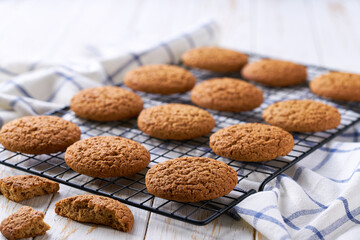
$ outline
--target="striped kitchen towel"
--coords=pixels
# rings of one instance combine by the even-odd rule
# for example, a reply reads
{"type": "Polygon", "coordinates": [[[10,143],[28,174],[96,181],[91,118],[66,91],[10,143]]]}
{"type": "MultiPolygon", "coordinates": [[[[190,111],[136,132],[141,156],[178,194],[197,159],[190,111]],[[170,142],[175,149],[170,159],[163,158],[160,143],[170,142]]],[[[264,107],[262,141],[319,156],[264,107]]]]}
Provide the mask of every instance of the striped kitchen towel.
{"type": "Polygon", "coordinates": [[[37,115],[69,105],[71,97],[77,92],[85,88],[104,85],[115,85],[121,83],[125,73],[130,70],[145,64],[164,63],[178,63],[182,53],[192,48],[207,45],[214,45],[218,32],[215,22],[208,22],[173,39],[159,43],[152,47],[138,52],[134,52],[109,58],[101,58],[98,60],[91,60],[84,62],[75,62],[71,61],[56,63],[44,62],[26,63],[11,63],[0,66],[0,127],[5,123],[16,118],[27,115],[37,115]]]}
{"type": "Polygon", "coordinates": [[[360,195],[357,191],[360,180],[360,145],[357,141],[352,143],[348,141],[354,140],[358,141],[358,135],[359,125],[336,140],[322,147],[278,177],[274,183],[267,186],[266,191],[257,193],[245,199],[235,208],[241,217],[269,239],[358,239],[360,228],[360,195]]]}

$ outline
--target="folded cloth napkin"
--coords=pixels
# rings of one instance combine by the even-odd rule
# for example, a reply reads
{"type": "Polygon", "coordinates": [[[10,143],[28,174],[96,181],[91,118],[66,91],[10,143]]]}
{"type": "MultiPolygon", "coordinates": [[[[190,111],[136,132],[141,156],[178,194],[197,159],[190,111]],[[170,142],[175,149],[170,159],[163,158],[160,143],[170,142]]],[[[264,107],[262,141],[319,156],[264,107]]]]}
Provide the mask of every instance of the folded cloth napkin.
{"type": "MultiPolygon", "coordinates": [[[[357,186],[359,182],[360,162],[360,145],[356,143],[350,143],[359,141],[360,127],[354,127],[335,141],[328,144],[312,154],[297,164],[268,185],[265,191],[254,194],[242,201],[235,209],[245,220],[265,236],[270,239],[333,239],[342,234],[355,225],[360,223],[360,196],[357,192],[357,186]]],[[[140,65],[152,63],[178,63],[181,53],[191,48],[213,44],[217,34],[217,25],[211,22],[169,41],[164,42],[146,50],[94,61],[81,62],[39,63],[22,63],[8,64],[0,66],[0,125],[21,116],[41,114],[68,105],[72,96],[81,89],[110,84],[119,84],[126,72],[140,65]]]]}
{"type": "MultiPolygon", "coordinates": [[[[357,191],[360,180],[360,149],[359,138],[360,126],[352,128],[340,137],[322,147],[276,178],[273,183],[266,187],[265,191],[253,194],[236,206],[235,210],[250,224],[269,239],[335,239],[342,235],[351,228],[354,229],[360,222],[360,195],[357,191]]],[[[352,234],[348,237],[354,239],[360,237],[352,234]]]]}
{"type": "MultiPolygon", "coordinates": [[[[192,48],[208,45],[214,45],[218,32],[218,28],[214,22],[208,22],[173,39],[156,44],[154,47],[140,51],[121,55],[82,62],[35,62],[11,63],[0,65],[0,127],[5,123],[16,118],[27,115],[37,115],[69,105],[71,99],[74,94],[82,89],[92,87],[104,85],[115,85],[121,83],[125,73],[130,70],[145,64],[168,63],[178,63],[182,53],[192,48]]],[[[97,54],[101,55],[100,50],[96,49],[97,54]]]]}

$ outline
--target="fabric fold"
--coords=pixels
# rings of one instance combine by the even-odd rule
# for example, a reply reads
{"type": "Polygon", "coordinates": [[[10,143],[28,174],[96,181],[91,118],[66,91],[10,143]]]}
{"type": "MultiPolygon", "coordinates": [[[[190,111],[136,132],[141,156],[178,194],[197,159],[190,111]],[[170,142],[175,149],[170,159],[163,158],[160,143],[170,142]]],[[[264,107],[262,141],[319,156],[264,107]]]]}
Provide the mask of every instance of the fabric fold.
{"type": "MultiPolygon", "coordinates": [[[[85,88],[104,85],[117,85],[121,83],[126,72],[145,64],[153,64],[162,63],[175,64],[179,62],[182,53],[192,48],[208,45],[214,45],[218,31],[216,23],[211,21],[195,28],[176,37],[167,41],[160,42],[154,46],[139,51],[116,56],[99,58],[97,61],[92,59],[87,61],[81,62],[70,61],[64,62],[33,62],[11,63],[0,66],[0,126],[5,123],[19,117],[27,115],[38,115],[69,105],[71,97],[79,91],[85,88]]],[[[92,47],[93,51],[97,51],[101,57],[101,50],[92,47]]]]}
{"type": "Polygon", "coordinates": [[[349,229],[360,223],[360,195],[356,193],[360,179],[360,149],[358,143],[348,143],[333,141],[313,153],[282,174],[272,183],[267,187],[267,191],[257,193],[250,196],[238,204],[236,210],[245,220],[265,236],[270,239],[335,239],[349,229]]]}

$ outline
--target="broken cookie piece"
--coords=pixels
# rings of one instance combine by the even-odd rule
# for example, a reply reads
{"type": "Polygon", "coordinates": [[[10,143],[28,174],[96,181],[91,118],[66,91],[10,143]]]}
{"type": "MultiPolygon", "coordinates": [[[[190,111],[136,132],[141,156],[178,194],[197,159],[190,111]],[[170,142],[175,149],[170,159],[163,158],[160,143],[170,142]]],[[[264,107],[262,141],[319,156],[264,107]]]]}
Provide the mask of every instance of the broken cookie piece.
{"type": "Polygon", "coordinates": [[[49,228],[50,230],[50,226],[43,221],[44,217],[44,213],[40,211],[36,211],[30,207],[26,206],[22,206],[19,210],[12,214],[7,218],[2,221],[0,226],[0,230],[3,236],[10,240],[20,239],[25,238],[34,237],[40,235],[44,235],[49,228]]]}
{"type": "Polygon", "coordinates": [[[55,212],[60,215],[81,222],[100,224],[109,226],[120,231],[129,232],[132,228],[134,224],[134,218],[132,213],[128,207],[120,202],[116,200],[109,198],[101,196],[95,195],[76,195],[78,196],[69,197],[61,200],[55,204],[55,212]]]}
{"type": "Polygon", "coordinates": [[[13,176],[0,179],[0,192],[7,198],[13,201],[17,202],[32,198],[36,196],[39,196],[52,193],[56,193],[59,189],[59,184],[53,181],[41,177],[30,175],[19,175],[17,176],[13,176]]]}

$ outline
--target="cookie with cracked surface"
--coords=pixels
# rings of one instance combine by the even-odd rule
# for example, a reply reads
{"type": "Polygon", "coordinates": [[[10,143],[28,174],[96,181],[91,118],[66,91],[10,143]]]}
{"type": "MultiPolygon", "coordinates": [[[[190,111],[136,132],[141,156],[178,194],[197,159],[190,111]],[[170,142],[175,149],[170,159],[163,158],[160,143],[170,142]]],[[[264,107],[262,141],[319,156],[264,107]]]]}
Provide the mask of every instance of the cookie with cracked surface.
{"type": "Polygon", "coordinates": [[[329,105],[311,100],[289,100],[274,103],[265,109],[263,113],[263,117],[266,122],[272,125],[277,126],[287,131],[302,132],[311,132],[324,131],[330,129],[336,128],[340,124],[341,118],[340,114],[336,108],[329,105]]]}
{"type": "Polygon", "coordinates": [[[355,74],[340,72],[332,72],[330,73],[324,74],[316,78],[310,82],[310,88],[312,92],[320,96],[336,100],[345,101],[360,101],[360,74],[355,74]]]}
{"type": "Polygon", "coordinates": [[[41,177],[30,175],[19,175],[15,176],[12,176],[0,179],[0,192],[7,198],[13,201],[17,202],[32,198],[38,196],[47,194],[56,193],[59,189],[59,184],[53,181],[41,177]]]}
{"type": "Polygon", "coordinates": [[[182,61],[185,65],[190,67],[222,73],[228,73],[240,71],[243,66],[248,62],[248,56],[240,52],[228,49],[217,47],[202,47],[198,48],[192,49],[186,52],[182,56],[182,61]]]}
{"type": "Polygon", "coordinates": [[[166,104],[145,109],[139,115],[137,123],[140,130],[151,136],[162,139],[183,140],[196,138],[207,134],[215,127],[215,121],[210,113],[197,107],[184,104],[166,104]]]}
{"type": "Polygon", "coordinates": [[[229,158],[234,160],[254,162],[266,161],[271,160],[279,156],[286,156],[291,151],[294,146],[293,136],[289,133],[279,127],[266,125],[267,124],[253,123],[248,123],[244,124],[239,124],[230,126],[220,130],[210,136],[210,148],[218,155],[229,158]]]}
{"type": "Polygon", "coordinates": [[[199,106],[215,110],[223,111],[236,112],[248,111],[260,106],[263,101],[263,93],[260,89],[253,85],[241,80],[230,78],[215,78],[213,79],[207,80],[200,83],[193,88],[191,92],[191,99],[193,103],[199,106]]]}
{"type": "Polygon", "coordinates": [[[100,122],[113,121],[132,118],[137,116],[143,108],[143,102],[140,96],[132,92],[120,87],[112,86],[107,86],[103,87],[98,87],[86,89],[79,92],[73,96],[70,103],[70,107],[73,112],[78,116],[87,119],[100,122]]]}
{"type": "Polygon", "coordinates": [[[142,66],[131,71],[126,74],[124,78],[124,84],[128,87],[134,90],[139,91],[150,93],[161,94],[166,94],[183,93],[188,91],[192,89],[196,82],[196,77],[190,72],[185,69],[178,66],[169,65],[163,64],[155,64],[153,65],[148,65],[142,66]]]}
{"type": "Polygon", "coordinates": [[[75,143],[68,148],[65,153],[65,162],[70,168],[79,173],[94,177],[104,178],[109,177],[119,177],[132,175],[146,168],[150,161],[150,154],[148,150],[139,143],[135,141],[121,137],[107,136],[98,136],[81,140],[75,143]]]}
{"type": "Polygon", "coordinates": [[[185,202],[195,202],[213,199],[223,196],[231,192],[237,184],[238,179],[236,171],[226,164],[211,158],[199,157],[183,157],[165,161],[154,166],[146,173],[145,181],[148,192],[158,197],[170,200],[185,202]]]}
{"type": "Polygon", "coordinates": [[[270,59],[263,59],[261,60],[247,64],[242,70],[242,75],[245,79],[261,83],[262,84],[274,87],[285,87],[300,84],[306,82],[307,74],[306,67],[302,65],[287,61],[278,60],[270,59]]]}
{"type": "Polygon", "coordinates": [[[131,211],[127,206],[116,200],[106,197],[95,195],[78,195],[76,196],[70,197],[63,199],[59,201],[55,204],[55,212],[59,215],[81,222],[100,224],[109,226],[120,231],[129,232],[132,228],[134,224],[134,219],[133,215],[131,211]]]}
{"type": "Polygon", "coordinates": [[[27,116],[9,122],[2,127],[0,133],[0,143],[7,149],[14,152],[20,152],[30,154],[47,154],[65,151],[67,147],[80,139],[81,133],[79,127],[75,124],[59,117],[51,116],[27,116]]]}
{"type": "Polygon", "coordinates": [[[1,222],[0,229],[2,235],[8,239],[12,240],[26,238],[35,237],[41,235],[45,235],[46,231],[50,229],[50,226],[43,221],[44,217],[44,213],[40,211],[36,211],[30,207],[26,206],[22,206],[19,210],[12,214],[1,222]]]}

